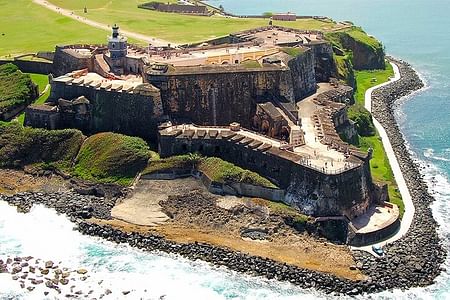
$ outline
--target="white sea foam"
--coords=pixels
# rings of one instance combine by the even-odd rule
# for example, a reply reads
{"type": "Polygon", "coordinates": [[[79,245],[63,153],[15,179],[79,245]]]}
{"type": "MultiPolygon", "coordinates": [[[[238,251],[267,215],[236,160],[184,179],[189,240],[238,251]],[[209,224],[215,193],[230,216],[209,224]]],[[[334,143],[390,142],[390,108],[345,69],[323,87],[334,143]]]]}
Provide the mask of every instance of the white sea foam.
{"type": "MultiPolygon", "coordinates": [[[[201,261],[191,261],[178,256],[157,252],[149,253],[135,249],[123,244],[119,245],[96,238],[81,235],[78,231],[72,231],[73,224],[64,216],[56,214],[53,210],[40,206],[34,207],[29,214],[19,214],[4,202],[0,202],[0,256],[3,260],[9,255],[31,256],[47,260],[52,260],[63,266],[73,269],[84,268],[89,270],[90,277],[85,282],[77,281],[75,290],[94,291],[91,297],[97,297],[107,289],[114,291],[107,299],[157,299],[165,295],[165,299],[296,299],[314,299],[321,298],[320,294],[313,290],[302,290],[290,284],[243,275],[223,268],[218,268],[201,261]],[[132,291],[126,296],[122,295],[122,291],[132,291]]],[[[10,297],[21,299],[43,299],[43,286],[30,293],[21,291],[17,282],[12,280],[10,274],[0,274],[0,299],[6,299],[10,297]]],[[[52,292],[47,299],[53,299],[57,294],[52,292]]],[[[63,298],[68,288],[59,297],[63,298]]]]}

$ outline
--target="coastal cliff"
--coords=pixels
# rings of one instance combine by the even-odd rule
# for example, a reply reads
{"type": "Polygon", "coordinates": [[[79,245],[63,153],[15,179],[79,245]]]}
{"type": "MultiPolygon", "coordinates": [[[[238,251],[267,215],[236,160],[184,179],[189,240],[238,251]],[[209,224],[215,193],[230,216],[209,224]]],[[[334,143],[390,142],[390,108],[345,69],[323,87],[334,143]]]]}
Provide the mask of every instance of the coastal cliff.
{"type": "Polygon", "coordinates": [[[326,38],[331,42],[336,52],[341,55],[345,55],[345,53],[351,53],[351,60],[354,69],[359,70],[364,70],[383,69],[385,68],[384,64],[385,56],[383,45],[375,38],[367,34],[360,28],[356,27],[352,27],[350,30],[338,31],[326,34],[326,38]]]}

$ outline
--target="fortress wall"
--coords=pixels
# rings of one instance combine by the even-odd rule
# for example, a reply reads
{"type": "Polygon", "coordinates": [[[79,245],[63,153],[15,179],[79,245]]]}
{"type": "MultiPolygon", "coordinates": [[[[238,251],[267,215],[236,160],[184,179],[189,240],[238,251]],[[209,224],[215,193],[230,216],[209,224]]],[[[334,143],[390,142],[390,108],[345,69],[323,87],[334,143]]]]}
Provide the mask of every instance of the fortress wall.
{"type": "Polygon", "coordinates": [[[372,185],[370,180],[367,176],[365,169],[365,165],[349,170],[339,174],[329,175],[295,164],[292,171],[290,184],[287,189],[286,202],[291,205],[297,207],[305,213],[310,215],[321,216],[325,216],[344,215],[350,218],[363,214],[367,209],[371,203],[372,185]]]}
{"type": "Polygon", "coordinates": [[[367,162],[358,167],[339,174],[331,175],[322,173],[296,163],[283,156],[283,151],[272,148],[267,151],[255,150],[233,141],[225,139],[204,139],[196,138],[190,139],[182,137],[159,135],[159,149],[161,157],[197,152],[207,156],[215,156],[231,162],[243,168],[251,170],[269,179],[287,192],[284,202],[297,208],[308,215],[321,216],[333,216],[344,215],[351,217],[362,214],[367,208],[371,202],[372,186],[370,179],[370,173],[367,162]]]}
{"type": "Polygon", "coordinates": [[[56,49],[53,61],[53,67],[52,72],[55,77],[63,75],[73,71],[87,68],[92,71],[93,67],[93,59],[90,57],[76,57],[69,54],[65,52],[63,47],[56,46],[56,49]]]}
{"type": "Polygon", "coordinates": [[[38,61],[16,60],[0,60],[0,65],[8,63],[11,63],[17,66],[22,72],[27,73],[48,74],[52,73],[53,64],[50,62],[38,61]]]}
{"type": "Polygon", "coordinates": [[[169,115],[176,120],[191,122],[202,125],[224,125],[234,121],[240,122],[243,126],[250,127],[250,119],[255,114],[257,99],[270,91],[276,91],[280,81],[279,71],[260,72],[255,72],[218,73],[198,74],[174,75],[159,77],[157,82],[151,77],[149,81],[160,88],[165,113],[169,115]]]}
{"type": "Polygon", "coordinates": [[[169,115],[178,122],[191,122],[201,125],[225,125],[235,121],[240,122],[244,127],[251,128],[251,119],[256,111],[256,105],[259,100],[272,96],[280,97],[292,102],[312,93],[316,90],[313,55],[309,51],[289,61],[289,68],[253,69],[245,70],[239,69],[234,72],[224,72],[218,68],[216,73],[204,72],[200,69],[187,74],[159,75],[148,75],[147,80],[160,89],[165,114],[169,115]]]}
{"type": "Polygon", "coordinates": [[[292,98],[287,98],[292,101],[296,101],[312,94],[316,91],[316,82],[315,59],[314,52],[309,49],[305,51],[305,52],[289,61],[288,64],[290,71],[290,78],[282,81],[282,83],[287,84],[292,88],[292,98]]]}
{"type": "Polygon", "coordinates": [[[324,42],[319,42],[317,43],[313,43],[308,45],[314,54],[314,66],[316,78],[317,82],[328,82],[330,77],[331,77],[333,72],[336,68],[335,63],[333,57],[333,50],[331,44],[324,42]]]}
{"type": "Polygon", "coordinates": [[[119,91],[108,90],[91,88],[80,85],[68,85],[60,82],[52,81],[51,95],[48,101],[54,102],[61,98],[70,100],[84,95],[90,101],[92,113],[89,128],[90,133],[107,131],[111,131],[134,136],[139,136],[145,139],[156,139],[157,125],[161,112],[161,100],[158,91],[153,88],[149,88],[148,91],[142,91],[138,93],[127,93],[119,91]]]}

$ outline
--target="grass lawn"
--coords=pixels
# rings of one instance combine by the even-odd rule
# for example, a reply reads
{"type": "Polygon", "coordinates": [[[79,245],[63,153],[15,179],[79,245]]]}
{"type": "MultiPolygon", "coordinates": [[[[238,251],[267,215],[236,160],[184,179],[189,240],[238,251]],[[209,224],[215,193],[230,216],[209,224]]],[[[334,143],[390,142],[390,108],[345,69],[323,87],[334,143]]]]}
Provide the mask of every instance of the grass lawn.
{"type": "MultiPolygon", "coordinates": [[[[378,133],[375,135],[366,137],[360,136],[360,145],[361,149],[366,150],[369,148],[373,148],[373,157],[371,161],[371,171],[373,179],[378,182],[383,182],[388,184],[390,201],[398,206],[400,211],[400,216],[402,216],[404,212],[404,205],[400,194],[387,157],[385,153],[384,148],[378,133]]],[[[356,103],[360,105],[364,105],[364,95],[367,89],[387,81],[394,73],[391,65],[386,63],[386,70],[360,71],[355,72],[357,84],[357,91],[355,94],[356,103]]]]}
{"type": "Polygon", "coordinates": [[[18,0],[12,1],[4,0],[0,0],[0,56],[19,54],[34,52],[41,50],[53,50],[56,44],[85,43],[96,43],[103,42],[107,36],[107,32],[94,28],[58,14],[32,2],[31,0],[18,0]]]}
{"type": "MultiPolygon", "coordinates": [[[[84,15],[88,18],[102,23],[109,24],[117,23],[121,27],[127,30],[179,43],[185,43],[196,42],[226,35],[233,32],[256,27],[268,25],[268,19],[254,19],[215,17],[189,16],[171,13],[165,13],[143,9],[139,9],[137,5],[149,1],[143,0],[128,1],[110,0],[97,0],[87,2],[88,13],[84,14],[85,1],[65,0],[50,0],[49,2],[61,7],[72,10],[79,15],[84,15]]],[[[335,26],[334,22],[309,19],[301,19],[294,22],[276,22],[277,25],[306,29],[329,29],[335,26]]]]}
{"type": "Polygon", "coordinates": [[[364,101],[365,93],[368,89],[372,87],[380,84],[384,82],[388,81],[389,77],[393,76],[394,74],[392,66],[390,63],[386,63],[386,70],[373,70],[355,71],[355,74],[357,85],[355,96],[355,101],[359,104],[364,105],[364,101]]]}

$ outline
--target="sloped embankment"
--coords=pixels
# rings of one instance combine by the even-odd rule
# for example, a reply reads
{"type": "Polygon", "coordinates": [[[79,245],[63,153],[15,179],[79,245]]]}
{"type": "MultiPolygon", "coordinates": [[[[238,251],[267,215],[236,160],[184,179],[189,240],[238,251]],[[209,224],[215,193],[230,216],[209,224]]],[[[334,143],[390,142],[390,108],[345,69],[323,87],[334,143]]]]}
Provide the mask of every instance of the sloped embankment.
{"type": "Polygon", "coordinates": [[[150,157],[150,153],[148,145],[142,139],[109,132],[92,135],[84,142],[76,159],[73,173],[79,177],[88,180],[105,183],[115,183],[123,185],[129,185],[132,181],[138,172],[145,168],[150,157]]]}

